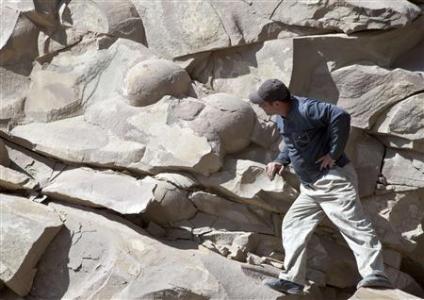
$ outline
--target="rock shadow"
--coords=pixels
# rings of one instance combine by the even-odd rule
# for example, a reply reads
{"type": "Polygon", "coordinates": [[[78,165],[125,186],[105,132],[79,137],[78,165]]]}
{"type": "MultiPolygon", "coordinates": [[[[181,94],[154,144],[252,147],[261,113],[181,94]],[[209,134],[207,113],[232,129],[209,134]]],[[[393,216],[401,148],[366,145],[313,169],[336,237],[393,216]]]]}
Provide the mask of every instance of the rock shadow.
{"type": "Polygon", "coordinates": [[[69,229],[64,226],[47,248],[40,260],[37,266],[37,271],[30,294],[25,298],[29,300],[44,299],[62,299],[68,289],[70,281],[68,265],[70,249],[72,245],[72,237],[69,229]]]}

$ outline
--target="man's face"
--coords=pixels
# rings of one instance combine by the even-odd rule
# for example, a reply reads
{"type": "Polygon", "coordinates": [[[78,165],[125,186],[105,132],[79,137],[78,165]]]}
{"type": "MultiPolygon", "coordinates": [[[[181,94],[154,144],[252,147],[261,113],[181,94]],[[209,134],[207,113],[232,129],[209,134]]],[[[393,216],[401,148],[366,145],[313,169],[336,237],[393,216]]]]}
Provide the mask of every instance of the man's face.
{"type": "Polygon", "coordinates": [[[268,102],[266,101],[258,105],[261,107],[267,115],[271,115],[280,114],[281,112],[282,107],[283,103],[278,101],[268,102]]]}

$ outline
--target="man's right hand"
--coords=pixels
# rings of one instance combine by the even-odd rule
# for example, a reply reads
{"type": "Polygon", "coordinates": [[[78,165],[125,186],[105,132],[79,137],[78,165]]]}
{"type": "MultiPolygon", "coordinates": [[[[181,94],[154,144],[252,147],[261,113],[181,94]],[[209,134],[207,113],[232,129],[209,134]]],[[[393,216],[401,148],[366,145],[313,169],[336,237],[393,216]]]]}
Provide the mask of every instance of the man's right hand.
{"type": "Polygon", "coordinates": [[[271,180],[273,180],[276,174],[280,175],[281,176],[283,172],[284,168],[284,167],[281,163],[277,162],[271,162],[267,164],[266,168],[266,172],[268,176],[271,180]]]}

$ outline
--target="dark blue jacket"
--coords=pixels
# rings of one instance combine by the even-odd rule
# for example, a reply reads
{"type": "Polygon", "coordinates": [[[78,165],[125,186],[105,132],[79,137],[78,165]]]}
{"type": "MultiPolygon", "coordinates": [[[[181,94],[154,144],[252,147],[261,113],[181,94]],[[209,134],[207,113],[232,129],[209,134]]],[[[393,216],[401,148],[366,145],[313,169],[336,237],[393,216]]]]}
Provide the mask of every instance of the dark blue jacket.
{"type": "Polygon", "coordinates": [[[315,163],[319,158],[328,153],[336,162],[339,167],[346,165],[349,161],[344,151],[349,136],[350,126],[350,115],[342,109],[334,105],[316,100],[302,97],[292,96],[292,107],[287,118],[281,116],[277,116],[276,124],[285,142],[285,147],[279,154],[275,160],[285,165],[292,164],[296,173],[304,184],[312,184],[318,179],[328,172],[328,169],[320,171],[320,163],[315,163]]]}

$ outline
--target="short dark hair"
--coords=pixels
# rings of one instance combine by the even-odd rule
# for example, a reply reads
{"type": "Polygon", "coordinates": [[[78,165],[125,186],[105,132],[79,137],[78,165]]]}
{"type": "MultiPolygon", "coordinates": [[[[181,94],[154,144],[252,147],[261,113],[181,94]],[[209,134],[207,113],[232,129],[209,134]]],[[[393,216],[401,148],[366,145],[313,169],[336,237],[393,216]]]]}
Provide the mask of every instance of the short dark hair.
{"type": "Polygon", "coordinates": [[[266,102],[275,102],[273,101],[289,102],[291,99],[291,94],[289,90],[285,84],[281,81],[277,79],[269,79],[262,83],[256,92],[254,92],[249,95],[249,99],[252,103],[259,104],[266,102]]]}

